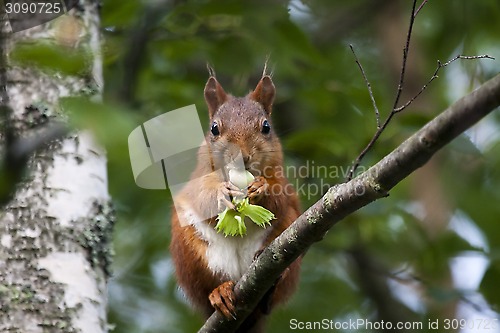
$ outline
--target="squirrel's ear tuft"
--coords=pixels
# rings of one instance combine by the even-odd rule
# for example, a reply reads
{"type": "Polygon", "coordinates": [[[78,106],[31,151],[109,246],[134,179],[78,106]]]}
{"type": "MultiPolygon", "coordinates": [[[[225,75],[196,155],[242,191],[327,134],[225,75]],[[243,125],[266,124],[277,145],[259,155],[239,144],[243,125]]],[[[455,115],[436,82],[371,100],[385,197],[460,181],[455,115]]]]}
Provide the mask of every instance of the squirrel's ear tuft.
{"type": "Polygon", "coordinates": [[[270,76],[268,75],[264,75],[257,85],[255,89],[250,95],[253,100],[261,104],[268,115],[270,115],[272,110],[272,105],[274,100],[275,92],[275,87],[270,76]]]}
{"type": "Polygon", "coordinates": [[[227,97],[226,93],[222,87],[215,78],[215,77],[211,75],[207,82],[204,90],[204,94],[205,100],[207,104],[210,118],[212,118],[214,114],[220,106],[226,101],[227,97]]]}

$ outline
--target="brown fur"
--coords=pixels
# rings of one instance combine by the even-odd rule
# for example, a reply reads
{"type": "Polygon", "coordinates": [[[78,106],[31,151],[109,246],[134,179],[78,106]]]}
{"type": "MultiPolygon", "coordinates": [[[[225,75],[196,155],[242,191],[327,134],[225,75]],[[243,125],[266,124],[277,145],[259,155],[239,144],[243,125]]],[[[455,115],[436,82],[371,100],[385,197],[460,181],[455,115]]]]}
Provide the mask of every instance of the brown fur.
{"type": "MultiPolygon", "coordinates": [[[[255,176],[261,175],[267,184],[266,193],[251,200],[266,208],[275,214],[276,218],[269,227],[270,231],[261,248],[266,246],[286,229],[300,215],[299,200],[284,175],[282,166],[283,160],[279,139],[273,131],[267,136],[261,132],[263,119],[270,121],[270,117],[275,91],[271,78],[264,75],[254,91],[242,99],[226,94],[214,77],[210,77],[205,88],[205,97],[209,109],[210,123],[216,122],[221,135],[215,136],[208,132],[206,138],[208,144],[199,149],[197,167],[191,176],[192,180],[177,199],[183,202],[193,210],[201,214],[211,213],[213,217],[218,213],[217,194],[224,179],[211,172],[235,157],[236,149],[232,150],[232,146],[240,149],[247,166],[255,176]],[[282,191],[286,187],[286,194],[282,191]]],[[[218,286],[227,281],[226,277],[214,274],[208,267],[206,255],[207,243],[198,234],[194,227],[181,225],[175,210],[172,217],[172,240],[170,248],[175,267],[178,282],[195,307],[207,317],[214,311],[208,297],[218,286]]],[[[261,304],[243,324],[238,332],[262,332],[264,324],[263,316],[276,305],[287,300],[295,289],[299,279],[300,259],[297,259],[284,273],[261,304]]],[[[204,222],[215,226],[215,217],[204,222]]]]}

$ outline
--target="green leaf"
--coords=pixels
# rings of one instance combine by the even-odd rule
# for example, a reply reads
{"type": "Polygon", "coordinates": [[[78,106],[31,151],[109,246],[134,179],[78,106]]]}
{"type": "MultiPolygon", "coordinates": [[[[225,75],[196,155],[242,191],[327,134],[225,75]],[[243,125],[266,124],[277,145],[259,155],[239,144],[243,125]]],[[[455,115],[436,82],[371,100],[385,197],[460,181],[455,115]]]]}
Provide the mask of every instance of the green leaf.
{"type": "Polygon", "coordinates": [[[235,204],[235,209],[231,209],[227,208],[216,217],[218,222],[215,227],[218,232],[222,232],[226,236],[244,236],[246,233],[245,217],[247,217],[259,226],[264,228],[268,225],[270,225],[270,221],[275,218],[274,214],[268,210],[260,206],[250,204],[248,198],[243,199],[243,200],[236,202],[237,200],[233,199],[233,203],[235,204]]]}
{"type": "Polygon", "coordinates": [[[246,234],[246,227],[244,223],[244,216],[241,216],[241,214],[235,210],[227,208],[223,212],[218,215],[217,219],[218,223],[216,224],[215,229],[219,232],[223,232],[225,236],[234,236],[238,235],[242,236],[246,234]]]}
{"type": "Polygon", "coordinates": [[[268,225],[270,225],[270,221],[275,218],[275,215],[271,212],[263,207],[255,205],[248,203],[248,199],[245,199],[246,204],[241,206],[239,211],[248,217],[256,224],[264,228],[268,225]]]}
{"type": "Polygon", "coordinates": [[[141,120],[136,117],[132,111],[123,108],[123,106],[118,106],[107,103],[102,103],[94,102],[84,96],[76,97],[64,97],[59,100],[61,108],[70,116],[70,125],[79,129],[84,128],[92,130],[94,134],[100,142],[105,144],[108,148],[120,146],[127,150],[127,137],[134,128],[139,125],[141,120]],[[112,123],[112,130],[109,128],[112,123]]]}
{"type": "Polygon", "coordinates": [[[14,63],[20,66],[27,67],[33,66],[45,71],[52,72],[59,72],[70,75],[83,75],[90,72],[89,61],[92,55],[81,47],[75,49],[71,49],[53,43],[41,42],[38,41],[33,43],[23,42],[16,44],[10,55],[14,63]]]}

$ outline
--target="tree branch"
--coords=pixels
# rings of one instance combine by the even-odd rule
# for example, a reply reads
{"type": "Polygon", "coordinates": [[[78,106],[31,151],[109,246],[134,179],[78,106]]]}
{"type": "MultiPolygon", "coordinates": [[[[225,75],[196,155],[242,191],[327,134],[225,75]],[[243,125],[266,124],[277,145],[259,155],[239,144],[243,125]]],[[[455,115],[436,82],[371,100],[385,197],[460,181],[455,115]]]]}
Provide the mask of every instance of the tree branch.
{"type": "MultiPolygon", "coordinates": [[[[413,0],[412,8],[406,40],[405,46],[403,50],[403,56],[399,80],[396,95],[393,106],[392,110],[382,125],[383,126],[377,126],[377,130],[367,145],[357,157],[353,163],[346,179],[348,182],[352,179],[356,170],[359,166],[362,160],[366,154],[372,147],[378,139],[395,114],[394,110],[396,109],[400,99],[403,89],[407,62],[411,38],[413,27],[414,22],[417,15],[416,8],[416,4],[417,0],[413,0]]],[[[418,9],[419,11],[425,4],[425,0],[418,9]]]]}
{"type": "Polygon", "coordinates": [[[380,130],[381,125],[380,124],[380,115],[371,87],[371,85],[361,64],[354,50],[354,48],[352,44],[349,45],[349,46],[355,58],[355,61],[357,64],[365,81],[374,110],[376,119],[376,124],[377,130],[380,130]]]}
{"type": "Polygon", "coordinates": [[[412,11],[405,46],[403,50],[403,56],[399,81],[396,95],[393,107],[391,111],[381,126],[379,111],[376,104],[369,80],[368,80],[363,68],[355,53],[352,45],[349,45],[367,86],[372,103],[375,110],[377,129],[373,136],[369,142],[356,158],[352,164],[349,172],[346,178],[347,181],[351,180],[365,155],[370,151],[377,141],[380,136],[391,121],[395,114],[401,112],[414,102],[427,88],[432,81],[438,77],[438,73],[440,69],[449,65],[453,62],[459,59],[493,59],[495,58],[488,55],[468,56],[458,55],[452,59],[442,64],[438,59],[438,64],[436,70],[426,84],[423,85],[419,92],[404,104],[398,107],[399,102],[404,84],[406,67],[408,56],[411,37],[414,21],[420,10],[424,7],[428,0],[423,0],[419,7],[415,10],[417,0],[413,0],[412,11]]]}
{"type": "Polygon", "coordinates": [[[427,0],[423,0],[421,4],[416,10],[413,16],[416,17],[420,11],[426,4],[429,1],[427,0]]]}
{"type": "Polygon", "coordinates": [[[293,224],[271,243],[252,264],[234,288],[238,303],[236,307],[236,320],[225,320],[221,314],[215,311],[198,333],[233,332],[251,312],[284,269],[313,244],[323,238],[328,230],[345,217],[372,202],[378,199],[388,196],[389,191],[397,184],[428,161],[436,152],[500,105],[500,73],[473,92],[462,98],[436,117],[375,165],[349,182],[331,187],[323,197],[299,217],[293,224]]]}
{"type": "Polygon", "coordinates": [[[392,113],[397,113],[402,111],[406,108],[424,92],[432,81],[438,78],[438,74],[441,68],[445,67],[449,65],[455,61],[459,59],[475,60],[478,59],[490,59],[494,60],[495,58],[486,54],[484,55],[468,56],[462,55],[458,55],[443,64],[439,59],[437,62],[437,66],[433,74],[429,80],[422,87],[418,93],[401,106],[393,109],[392,113]]]}
{"type": "Polygon", "coordinates": [[[402,64],[398,86],[396,95],[393,107],[393,111],[396,108],[399,102],[403,89],[406,70],[407,59],[408,57],[409,49],[414,21],[416,17],[415,9],[416,5],[416,0],[413,1],[413,2],[408,31],[407,35],[406,42],[403,52],[403,57],[402,64]]]}
{"type": "MultiPolygon", "coordinates": [[[[443,64],[439,59],[436,69],[431,77],[422,87],[417,94],[416,94],[401,106],[393,109],[385,120],[381,126],[379,120],[378,109],[376,109],[377,125],[377,130],[369,142],[357,157],[353,163],[346,179],[348,181],[352,179],[356,170],[359,166],[362,160],[367,153],[375,144],[394,116],[398,113],[402,111],[410,105],[427,89],[431,82],[438,78],[438,74],[441,68],[448,66],[453,62],[459,59],[490,59],[494,60],[495,58],[486,54],[484,55],[470,56],[458,55],[443,64]]],[[[371,87],[367,79],[361,66],[356,57],[356,61],[361,70],[369,89],[369,93],[375,108],[376,107],[371,87]]]]}

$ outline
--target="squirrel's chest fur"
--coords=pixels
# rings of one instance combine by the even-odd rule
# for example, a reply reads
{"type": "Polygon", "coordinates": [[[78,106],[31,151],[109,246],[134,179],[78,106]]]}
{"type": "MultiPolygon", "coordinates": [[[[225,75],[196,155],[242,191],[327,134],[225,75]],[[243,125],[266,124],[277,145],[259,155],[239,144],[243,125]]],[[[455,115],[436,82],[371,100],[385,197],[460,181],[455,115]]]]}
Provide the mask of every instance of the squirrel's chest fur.
{"type": "Polygon", "coordinates": [[[229,236],[225,237],[222,233],[218,233],[213,226],[208,224],[204,221],[193,222],[192,225],[195,228],[198,235],[207,244],[205,256],[208,267],[215,275],[222,275],[232,280],[238,280],[246,271],[254,259],[255,253],[263,247],[266,238],[269,231],[254,224],[250,221],[246,221],[247,230],[247,234],[243,236],[229,236]]]}

